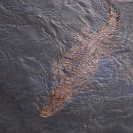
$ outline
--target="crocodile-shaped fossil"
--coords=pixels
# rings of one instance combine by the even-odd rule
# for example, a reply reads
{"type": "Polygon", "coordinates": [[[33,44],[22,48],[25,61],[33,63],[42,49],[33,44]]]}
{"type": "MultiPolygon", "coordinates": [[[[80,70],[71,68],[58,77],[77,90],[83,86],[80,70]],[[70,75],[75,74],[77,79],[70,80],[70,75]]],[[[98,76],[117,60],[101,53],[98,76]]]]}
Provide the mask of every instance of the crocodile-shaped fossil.
{"type": "Polygon", "coordinates": [[[111,3],[110,2],[109,11],[110,17],[106,25],[96,32],[92,33],[92,34],[87,36],[86,39],[81,39],[78,43],[68,50],[68,52],[61,57],[60,62],[60,66],[59,64],[57,68],[55,64],[53,64],[53,71],[55,71],[54,75],[54,79],[58,82],[57,84],[52,91],[52,92],[42,108],[41,107],[40,113],[42,117],[47,117],[55,113],[61,109],[66,101],[71,98],[75,94],[75,90],[82,88],[85,88],[81,85],[84,85],[90,81],[90,80],[94,75],[95,69],[96,67],[101,54],[102,54],[102,48],[101,48],[103,44],[101,43],[107,41],[110,37],[117,29],[119,23],[118,14],[117,10],[115,9],[111,3]],[[59,77],[58,79],[56,76],[57,72],[59,77]]]}

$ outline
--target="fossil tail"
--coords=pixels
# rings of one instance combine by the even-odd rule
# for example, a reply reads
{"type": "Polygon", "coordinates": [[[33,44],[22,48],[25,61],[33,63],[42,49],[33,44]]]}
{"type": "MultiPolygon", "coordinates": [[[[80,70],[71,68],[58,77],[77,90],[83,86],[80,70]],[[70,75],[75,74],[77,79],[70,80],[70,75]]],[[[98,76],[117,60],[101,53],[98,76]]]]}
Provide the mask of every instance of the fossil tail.
{"type": "MultiPolygon", "coordinates": [[[[119,19],[120,15],[117,10],[113,3],[109,0],[106,0],[109,5],[109,8],[110,18],[116,20],[119,24],[119,19]]],[[[110,22],[110,21],[109,20],[109,22],[110,22]]]]}

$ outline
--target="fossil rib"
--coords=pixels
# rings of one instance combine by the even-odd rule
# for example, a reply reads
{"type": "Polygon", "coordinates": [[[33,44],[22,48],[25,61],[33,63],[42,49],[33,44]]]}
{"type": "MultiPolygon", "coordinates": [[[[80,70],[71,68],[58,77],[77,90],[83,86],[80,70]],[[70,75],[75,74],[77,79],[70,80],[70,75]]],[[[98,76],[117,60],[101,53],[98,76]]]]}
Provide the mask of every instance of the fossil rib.
{"type": "Polygon", "coordinates": [[[117,27],[119,23],[117,10],[110,4],[109,3],[110,7],[109,10],[110,18],[108,21],[108,23],[99,30],[89,35],[89,39],[81,39],[81,41],[76,45],[71,48],[70,49],[60,60],[60,64],[57,69],[54,63],[53,68],[55,72],[55,73],[59,73],[59,79],[56,78],[56,74],[54,74],[54,79],[59,82],[58,83],[56,87],[55,86],[53,90],[49,97],[46,101],[43,107],[41,108],[40,113],[42,117],[47,117],[55,113],[60,110],[64,102],[65,102],[70,98],[73,96],[74,90],[75,88],[79,88],[86,83],[84,82],[86,81],[90,81],[91,77],[93,77],[95,70],[97,66],[98,60],[102,52],[101,51],[102,42],[107,41],[110,37],[110,35],[114,33],[117,29],[117,27]]]}

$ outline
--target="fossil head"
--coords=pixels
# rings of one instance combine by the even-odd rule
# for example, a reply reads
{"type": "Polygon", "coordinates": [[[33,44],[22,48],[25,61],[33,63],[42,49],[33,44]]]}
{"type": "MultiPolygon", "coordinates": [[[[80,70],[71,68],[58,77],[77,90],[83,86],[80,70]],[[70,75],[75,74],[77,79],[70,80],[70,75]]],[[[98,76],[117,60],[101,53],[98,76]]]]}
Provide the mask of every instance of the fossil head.
{"type": "Polygon", "coordinates": [[[60,94],[52,93],[48,99],[46,101],[44,105],[41,109],[40,111],[40,115],[43,117],[48,117],[59,111],[63,106],[65,104],[63,104],[68,98],[66,94],[62,94],[58,93],[60,94]]]}
{"type": "Polygon", "coordinates": [[[41,116],[46,118],[47,117],[51,116],[54,112],[51,108],[47,107],[43,107],[42,109],[41,107],[40,114],[41,116]]]}

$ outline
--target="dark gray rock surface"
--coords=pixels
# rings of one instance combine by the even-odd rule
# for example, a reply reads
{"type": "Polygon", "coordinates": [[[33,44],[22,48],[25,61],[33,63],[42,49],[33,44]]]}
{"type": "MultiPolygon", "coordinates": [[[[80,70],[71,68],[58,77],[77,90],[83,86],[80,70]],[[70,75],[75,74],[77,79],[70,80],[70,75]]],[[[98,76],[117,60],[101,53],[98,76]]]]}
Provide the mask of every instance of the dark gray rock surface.
{"type": "Polygon", "coordinates": [[[54,61],[58,61],[62,55],[71,47],[75,44],[74,37],[79,33],[85,35],[90,34],[100,29],[104,25],[105,25],[109,18],[108,7],[106,0],[44,0],[46,1],[40,0],[0,0],[0,133],[79,133],[133,133],[133,0],[115,0],[114,4],[120,15],[120,23],[117,32],[107,44],[114,45],[114,44],[120,47],[107,56],[102,56],[98,63],[98,69],[95,75],[92,79],[92,84],[73,98],[69,104],[58,113],[48,118],[43,118],[40,116],[38,108],[42,106],[47,97],[50,92],[51,88],[54,83],[51,74],[51,66],[54,61]]]}

